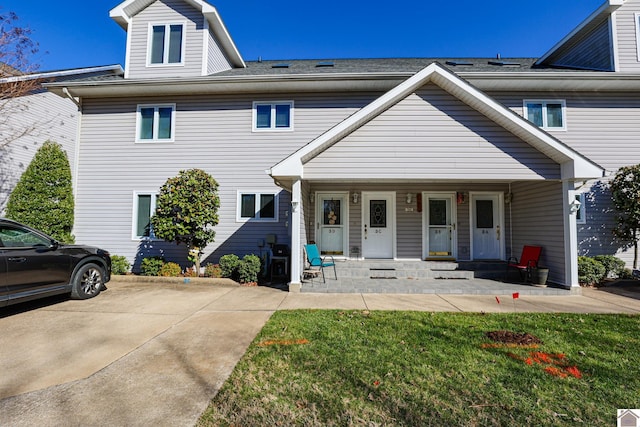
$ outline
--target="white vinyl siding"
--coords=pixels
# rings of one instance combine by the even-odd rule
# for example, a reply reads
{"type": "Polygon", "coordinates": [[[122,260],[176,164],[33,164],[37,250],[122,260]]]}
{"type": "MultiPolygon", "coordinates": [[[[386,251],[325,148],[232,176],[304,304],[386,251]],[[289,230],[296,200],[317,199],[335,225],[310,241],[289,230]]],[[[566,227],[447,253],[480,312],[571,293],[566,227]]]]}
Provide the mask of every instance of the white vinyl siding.
{"type": "Polygon", "coordinates": [[[636,1],[628,1],[616,11],[616,17],[615,21],[617,26],[616,30],[617,38],[619,71],[624,72],[640,72],[640,53],[638,50],[638,29],[637,16],[640,12],[640,3],[636,1]]]}
{"type": "Polygon", "coordinates": [[[543,129],[566,130],[566,104],[564,100],[528,100],[524,99],[523,104],[524,114],[525,118],[543,129]]]}
{"type": "Polygon", "coordinates": [[[282,101],[262,102],[253,102],[253,131],[292,131],[294,127],[293,121],[294,111],[294,105],[293,101],[282,101]]]}
{"type": "Polygon", "coordinates": [[[554,66],[574,68],[594,70],[611,71],[614,67],[613,60],[613,44],[611,38],[612,31],[610,21],[607,19],[592,31],[581,39],[555,53],[543,62],[554,66]]]}
{"type": "Polygon", "coordinates": [[[153,23],[149,23],[148,52],[148,59],[147,66],[184,65],[183,55],[186,39],[184,35],[185,23],[171,23],[167,24],[153,23]]]}
{"type": "Polygon", "coordinates": [[[164,104],[162,105],[138,105],[137,110],[136,142],[173,142],[175,129],[175,112],[176,108],[175,104],[164,104]]]}
{"type": "Polygon", "coordinates": [[[249,221],[276,222],[278,219],[278,199],[277,192],[271,191],[239,191],[237,201],[237,215],[236,220],[239,222],[249,221]]]}
{"type": "Polygon", "coordinates": [[[206,74],[212,74],[231,69],[232,67],[229,61],[212,32],[208,30],[206,37],[208,38],[207,43],[207,67],[206,74]]]}

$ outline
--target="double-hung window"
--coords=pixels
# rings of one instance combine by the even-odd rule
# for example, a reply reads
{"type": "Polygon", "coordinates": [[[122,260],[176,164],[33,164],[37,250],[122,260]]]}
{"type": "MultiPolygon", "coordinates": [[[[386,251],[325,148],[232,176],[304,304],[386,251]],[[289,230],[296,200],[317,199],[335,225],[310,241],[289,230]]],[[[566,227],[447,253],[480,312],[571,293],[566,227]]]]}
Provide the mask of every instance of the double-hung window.
{"type": "Polygon", "coordinates": [[[293,117],[294,105],[293,101],[279,101],[275,102],[253,102],[253,131],[284,131],[293,130],[293,117]]]}
{"type": "Polygon", "coordinates": [[[544,129],[553,130],[566,130],[566,105],[564,100],[524,100],[524,116],[531,122],[544,129]]]}
{"type": "Polygon", "coordinates": [[[237,222],[253,221],[274,222],[278,222],[278,198],[276,192],[265,192],[239,191],[237,201],[237,222]]]}
{"type": "Polygon", "coordinates": [[[138,105],[137,112],[137,129],[136,142],[172,142],[174,138],[175,104],[165,104],[163,105],[138,105]]]}
{"type": "Polygon", "coordinates": [[[151,218],[155,212],[156,208],[156,193],[152,192],[134,192],[133,207],[133,213],[132,236],[132,240],[140,240],[150,238],[155,238],[151,223],[151,218]]]}
{"type": "Polygon", "coordinates": [[[183,57],[184,45],[184,31],[185,25],[182,23],[173,23],[169,24],[149,24],[148,61],[148,66],[173,65],[184,65],[183,57]]]}

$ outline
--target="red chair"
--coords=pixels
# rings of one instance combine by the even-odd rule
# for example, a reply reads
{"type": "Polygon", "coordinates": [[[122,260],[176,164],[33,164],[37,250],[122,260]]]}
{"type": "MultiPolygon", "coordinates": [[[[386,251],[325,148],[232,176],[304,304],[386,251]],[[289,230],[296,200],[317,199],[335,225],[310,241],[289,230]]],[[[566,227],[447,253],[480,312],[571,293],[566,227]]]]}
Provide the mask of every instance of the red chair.
{"type": "Polygon", "coordinates": [[[520,259],[520,260],[514,257],[509,258],[505,275],[505,281],[507,277],[510,268],[514,268],[518,270],[522,281],[523,278],[526,282],[531,282],[532,280],[533,269],[537,268],[542,250],[542,246],[534,246],[524,245],[520,259]]]}

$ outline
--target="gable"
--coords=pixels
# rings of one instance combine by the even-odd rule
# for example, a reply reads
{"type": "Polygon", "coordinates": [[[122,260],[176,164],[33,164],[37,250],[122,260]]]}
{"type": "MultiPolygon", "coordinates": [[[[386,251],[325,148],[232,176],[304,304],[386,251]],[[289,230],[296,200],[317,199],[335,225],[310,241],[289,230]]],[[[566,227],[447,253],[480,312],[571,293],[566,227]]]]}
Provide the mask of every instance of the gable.
{"type": "Polygon", "coordinates": [[[610,20],[607,19],[589,32],[574,40],[561,48],[546,59],[544,64],[561,67],[607,71],[614,71],[613,47],[611,36],[611,31],[610,20]]]}
{"type": "Polygon", "coordinates": [[[378,179],[454,180],[474,179],[487,181],[509,179],[560,179],[560,168],[558,164],[489,119],[431,82],[412,93],[305,164],[304,179],[370,179],[374,177],[378,179]]]}

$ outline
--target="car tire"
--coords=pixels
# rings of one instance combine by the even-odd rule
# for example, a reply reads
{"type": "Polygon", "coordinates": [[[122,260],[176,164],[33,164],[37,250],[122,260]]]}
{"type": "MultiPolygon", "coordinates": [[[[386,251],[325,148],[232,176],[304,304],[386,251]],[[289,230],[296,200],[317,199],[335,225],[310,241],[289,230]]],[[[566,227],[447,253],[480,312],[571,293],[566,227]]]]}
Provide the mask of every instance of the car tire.
{"type": "Polygon", "coordinates": [[[79,268],[72,280],[71,297],[74,299],[88,299],[97,296],[104,287],[104,273],[102,268],[95,264],[89,263],[79,268]]]}

